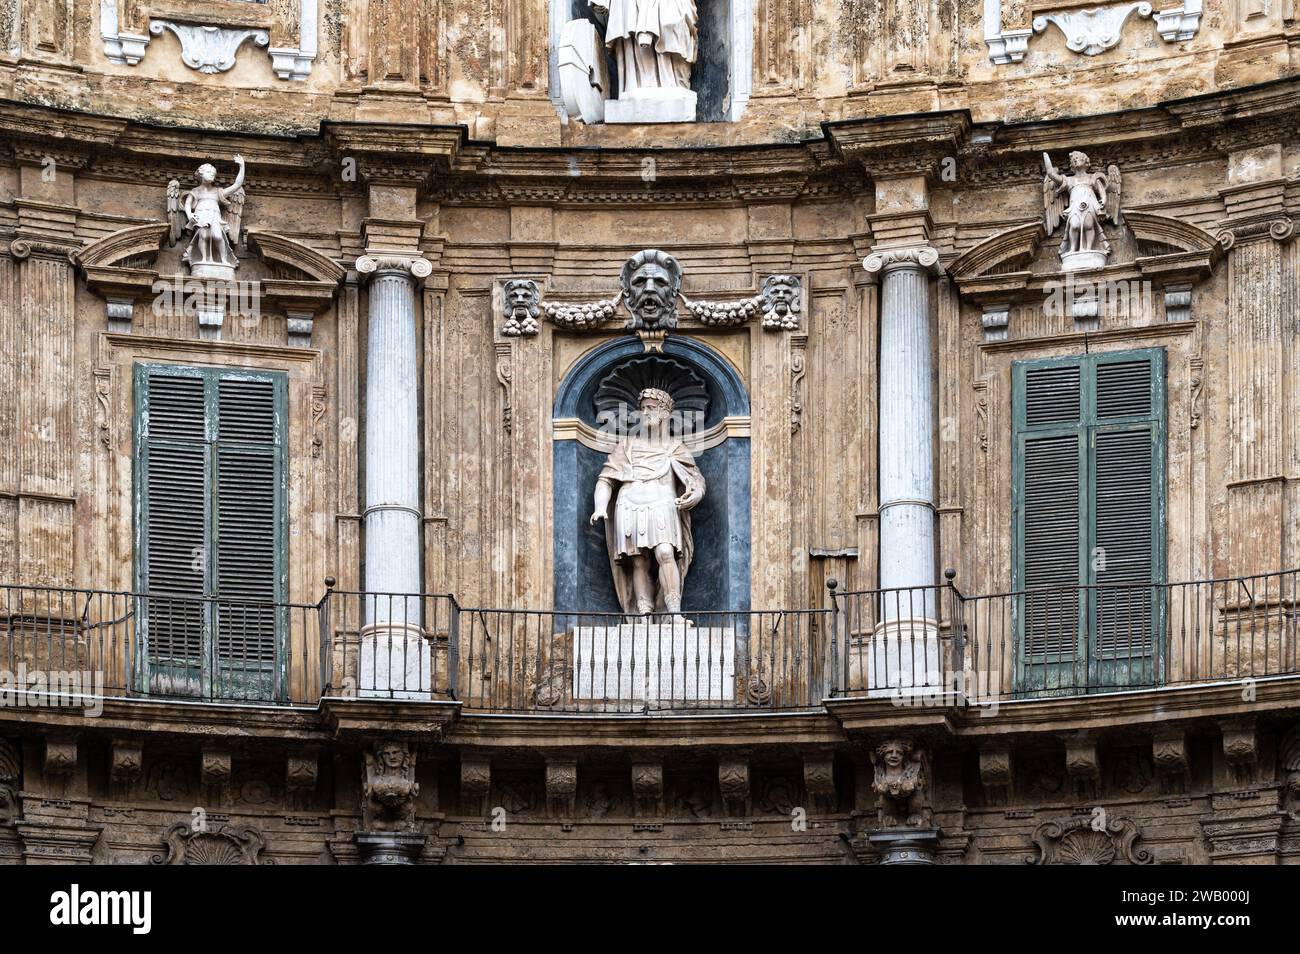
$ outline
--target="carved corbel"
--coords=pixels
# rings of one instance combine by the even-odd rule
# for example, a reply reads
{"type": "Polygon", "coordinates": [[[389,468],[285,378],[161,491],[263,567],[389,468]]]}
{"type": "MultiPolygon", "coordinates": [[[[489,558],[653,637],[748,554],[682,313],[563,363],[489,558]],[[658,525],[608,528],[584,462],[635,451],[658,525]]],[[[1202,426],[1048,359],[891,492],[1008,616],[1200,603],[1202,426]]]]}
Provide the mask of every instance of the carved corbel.
{"type": "Polygon", "coordinates": [[[577,771],[575,759],[547,759],[545,781],[548,814],[551,818],[564,819],[572,819],[576,813],[577,771]]]}
{"type": "Polygon", "coordinates": [[[747,817],[751,810],[750,772],[748,757],[732,757],[720,760],[718,769],[719,787],[724,807],[724,813],[730,817],[747,817]]]}
{"type": "Polygon", "coordinates": [[[17,746],[5,739],[0,738],[0,825],[7,824],[16,820],[19,814],[17,791],[20,785],[21,773],[21,760],[17,746]]]}
{"type": "Polygon", "coordinates": [[[362,786],[362,830],[369,833],[380,832],[417,833],[416,800],[421,788],[416,781],[416,755],[409,743],[387,739],[377,741],[364,754],[362,786]]]}
{"type": "Polygon", "coordinates": [[[1001,745],[982,748],[979,753],[979,762],[980,776],[987,804],[991,806],[1005,806],[1008,802],[1013,779],[1012,761],[1009,747],[1001,745]]]}
{"type": "Polygon", "coordinates": [[[310,748],[299,752],[289,752],[286,761],[286,790],[291,800],[299,804],[307,804],[315,793],[319,771],[319,755],[315,749],[310,748]]]}
{"type": "Polygon", "coordinates": [[[1190,767],[1185,730],[1179,729],[1155,734],[1152,744],[1152,755],[1154,764],[1158,774],[1162,792],[1166,794],[1183,794],[1186,790],[1190,767]]]}
{"type": "Polygon", "coordinates": [[[488,803],[491,784],[491,773],[490,762],[486,759],[462,758],[460,784],[460,806],[463,814],[478,817],[485,817],[488,813],[488,803]]]}
{"type": "Polygon", "coordinates": [[[111,745],[110,780],[114,789],[120,797],[129,797],[133,784],[140,776],[143,766],[143,752],[142,743],[136,740],[114,739],[111,745]]]}
{"type": "Polygon", "coordinates": [[[200,752],[200,783],[205,799],[214,805],[224,805],[228,788],[233,776],[233,761],[231,751],[223,748],[211,748],[205,746],[200,752]]]}
{"type": "Polygon", "coordinates": [[[1279,746],[1278,769],[1278,782],[1283,785],[1284,804],[1294,817],[1300,804],[1300,724],[1289,730],[1283,737],[1279,746]]]}
{"type": "Polygon", "coordinates": [[[810,800],[812,810],[818,814],[828,814],[836,810],[837,802],[833,758],[831,753],[806,754],[803,761],[803,771],[805,788],[810,800]]]}
{"type": "Polygon", "coordinates": [[[657,762],[637,762],[632,765],[632,785],[635,815],[639,817],[657,818],[664,816],[664,786],[662,761],[657,762]]]}
{"type": "Polygon", "coordinates": [[[43,768],[46,775],[66,780],[75,771],[78,759],[77,742],[72,739],[55,739],[47,737],[45,743],[45,752],[43,768]]]}
{"type": "Polygon", "coordinates": [[[1066,748],[1066,770],[1073,784],[1076,798],[1082,801],[1091,801],[1097,798],[1097,785],[1100,774],[1096,742],[1086,737],[1067,741],[1066,748]]]}
{"type": "Polygon", "coordinates": [[[1222,732],[1224,756],[1231,770],[1235,784],[1246,787],[1254,785],[1258,759],[1258,746],[1256,728],[1254,720],[1224,725],[1222,732]]]}

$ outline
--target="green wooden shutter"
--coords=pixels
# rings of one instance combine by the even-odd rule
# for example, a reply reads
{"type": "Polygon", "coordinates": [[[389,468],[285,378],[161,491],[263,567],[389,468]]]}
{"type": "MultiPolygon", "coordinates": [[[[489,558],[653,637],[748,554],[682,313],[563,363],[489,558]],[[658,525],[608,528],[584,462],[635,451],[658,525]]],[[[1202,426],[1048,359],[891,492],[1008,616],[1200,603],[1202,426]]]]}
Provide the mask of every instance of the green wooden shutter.
{"type": "Polygon", "coordinates": [[[1098,355],[1092,360],[1095,383],[1095,423],[1092,429],[1093,530],[1089,582],[1097,585],[1092,606],[1091,680],[1102,685],[1141,685],[1158,683],[1164,599],[1158,584],[1163,583],[1164,489],[1164,390],[1163,351],[1098,355]]]}
{"type": "Polygon", "coordinates": [[[1017,363],[1013,369],[1013,410],[1016,434],[1013,486],[1014,538],[1013,587],[1025,593],[1015,604],[1018,647],[1017,682],[1020,691],[1048,691],[1146,684],[1158,680],[1163,598],[1155,584],[1163,582],[1164,400],[1163,350],[1152,350],[1017,363]]]}
{"type": "Polygon", "coordinates": [[[284,376],[272,373],[144,365],[137,367],[137,428],[138,586],[141,591],[147,689],[159,693],[269,700],[279,693],[284,678],[281,642],[285,574],[284,547],[285,499],[284,376]]]}
{"type": "Polygon", "coordinates": [[[206,594],[207,500],[207,443],[204,378],[199,374],[151,373],[142,369],[139,377],[142,487],[138,497],[142,526],[139,588],[149,596],[145,612],[150,688],[158,693],[192,695],[201,691],[204,652],[203,598],[206,594]]]}

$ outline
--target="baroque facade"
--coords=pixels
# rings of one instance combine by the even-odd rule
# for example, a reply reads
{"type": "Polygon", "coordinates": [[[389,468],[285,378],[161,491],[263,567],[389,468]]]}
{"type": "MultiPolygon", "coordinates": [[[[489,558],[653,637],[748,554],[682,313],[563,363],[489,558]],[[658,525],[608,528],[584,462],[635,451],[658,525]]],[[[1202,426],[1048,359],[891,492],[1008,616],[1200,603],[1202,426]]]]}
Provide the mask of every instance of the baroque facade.
{"type": "Polygon", "coordinates": [[[13,863],[214,864],[548,861],[1073,864],[1289,863],[1300,860],[1300,40],[1294,0],[1183,0],[1181,6],[1005,0],[667,0],[599,3],[526,0],[0,0],[0,469],[0,860],[13,863]]]}

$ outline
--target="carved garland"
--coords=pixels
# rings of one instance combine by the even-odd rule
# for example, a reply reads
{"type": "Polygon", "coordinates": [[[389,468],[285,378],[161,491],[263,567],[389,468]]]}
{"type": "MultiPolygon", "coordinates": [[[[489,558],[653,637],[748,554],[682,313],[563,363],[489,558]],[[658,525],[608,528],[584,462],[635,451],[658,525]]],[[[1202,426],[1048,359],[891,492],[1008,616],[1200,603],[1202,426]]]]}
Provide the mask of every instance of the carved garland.
{"type": "MultiPolygon", "coordinates": [[[[502,335],[508,337],[529,337],[540,333],[540,317],[559,327],[572,330],[595,330],[622,310],[628,317],[625,330],[659,335],[676,326],[670,315],[653,325],[647,324],[630,310],[627,277],[625,273],[623,290],[613,298],[577,303],[543,302],[538,281],[525,278],[510,278],[503,282],[501,299],[502,335]]],[[[774,274],[765,277],[757,294],[736,302],[690,300],[675,288],[672,295],[681,300],[688,313],[703,325],[714,327],[735,327],[760,317],[763,329],[774,331],[791,331],[799,329],[802,310],[802,284],[798,275],[774,274]]],[[[672,261],[669,257],[652,249],[633,257],[637,262],[650,253],[672,261]]]]}

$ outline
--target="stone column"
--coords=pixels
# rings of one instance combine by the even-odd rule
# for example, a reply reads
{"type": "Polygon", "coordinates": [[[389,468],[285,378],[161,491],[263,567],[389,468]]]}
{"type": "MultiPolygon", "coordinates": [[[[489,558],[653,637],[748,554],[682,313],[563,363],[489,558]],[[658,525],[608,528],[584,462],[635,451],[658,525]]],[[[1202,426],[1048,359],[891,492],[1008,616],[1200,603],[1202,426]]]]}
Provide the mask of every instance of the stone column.
{"type": "Polygon", "coordinates": [[[418,257],[364,255],[356,261],[357,272],[370,278],[366,384],[366,403],[365,618],[358,664],[358,695],[403,699],[428,698],[431,688],[431,651],[421,629],[419,597],[391,596],[421,592],[421,517],[419,498],[419,424],[415,281],[431,275],[431,263],[418,257]]]}
{"type": "Polygon", "coordinates": [[[865,688],[881,694],[936,682],[940,674],[935,591],[935,502],[933,434],[935,412],[930,324],[930,273],[936,269],[939,253],[931,246],[921,245],[872,251],[862,262],[868,273],[880,275],[879,454],[880,587],[885,590],[875,611],[876,630],[871,651],[866,659],[865,688]]]}

